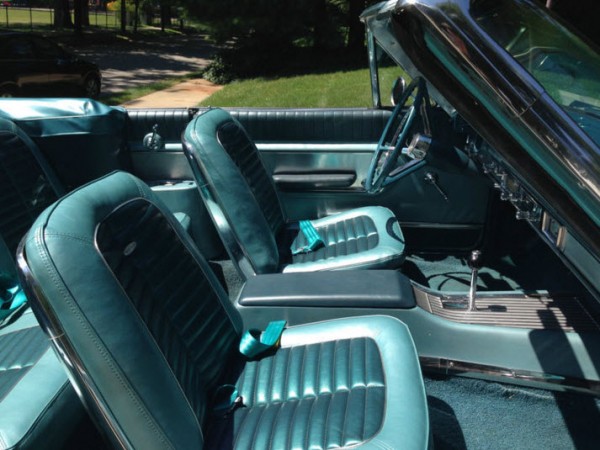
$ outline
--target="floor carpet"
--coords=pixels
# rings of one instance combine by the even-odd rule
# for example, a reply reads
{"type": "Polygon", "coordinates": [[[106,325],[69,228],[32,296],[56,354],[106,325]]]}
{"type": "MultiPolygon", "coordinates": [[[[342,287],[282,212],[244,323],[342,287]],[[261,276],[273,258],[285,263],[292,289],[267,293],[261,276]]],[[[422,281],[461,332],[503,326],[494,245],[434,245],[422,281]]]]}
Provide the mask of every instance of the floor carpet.
{"type": "Polygon", "coordinates": [[[510,449],[539,450],[600,449],[600,400],[589,396],[554,392],[505,385],[492,382],[456,377],[438,379],[427,377],[425,383],[435,450],[462,450],[466,449],[497,450],[510,449]]]}

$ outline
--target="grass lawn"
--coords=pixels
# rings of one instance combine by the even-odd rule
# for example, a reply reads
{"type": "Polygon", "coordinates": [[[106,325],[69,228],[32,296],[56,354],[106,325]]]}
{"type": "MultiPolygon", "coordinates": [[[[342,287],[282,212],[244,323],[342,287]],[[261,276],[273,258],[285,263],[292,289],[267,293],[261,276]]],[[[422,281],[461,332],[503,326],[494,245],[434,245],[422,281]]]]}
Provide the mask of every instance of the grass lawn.
{"type": "MultiPolygon", "coordinates": [[[[203,106],[236,107],[242,106],[253,107],[277,107],[288,108],[317,107],[372,107],[369,70],[365,69],[358,70],[333,72],[324,74],[315,74],[273,79],[266,79],[260,78],[234,82],[228,85],[222,90],[215,93],[199,104],[203,106]]],[[[398,74],[398,68],[387,68],[382,71],[381,89],[383,93],[391,92],[391,84],[395,78],[393,74],[398,74]]]]}
{"type": "MultiPolygon", "coordinates": [[[[53,17],[54,13],[52,9],[34,9],[14,7],[8,8],[0,7],[0,26],[12,28],[28,28],[32,23],[34,27],[42,25],[51,25],[53,22],[53,17]]],[[[113,28],[119,28],[119,24],[117,14],[110,12],[107,14],[103,12],[99,12],[89,11],[90,25],[95,26],[113,28]]]]}

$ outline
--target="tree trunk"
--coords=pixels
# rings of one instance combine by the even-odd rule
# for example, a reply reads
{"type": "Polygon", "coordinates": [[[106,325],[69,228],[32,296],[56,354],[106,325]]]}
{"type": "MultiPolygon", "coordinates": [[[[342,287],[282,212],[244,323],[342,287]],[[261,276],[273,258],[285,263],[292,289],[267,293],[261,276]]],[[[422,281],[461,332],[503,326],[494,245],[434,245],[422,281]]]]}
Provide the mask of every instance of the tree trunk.
{"type": "Polygon", "coordinates": [[[161,15],[161,31],[164,32],[168,23],[170,20],[170,5],[164,0],[161,3],[160,7],[161,15]]]}
{"type": "Polygon", "coordinates": [[[55,0],[54,5],[54,26],[57,28],[73,28],[73,23],[71,19],[68,0],[55,0]]]}
{"type": "Polygon", "coordinates": [[[88,1],[83,1],[82,4],[82,25],[86,27],[90,27],[89,12],[89,5],[88,1]]]}
{"type": "Polygon", "coordinates": [[[120,28],[122,33],[126,32],[127,19],[126,8],[126,2],[125,0],[121,0],[120,17],[121,15],[121,26],[120,28]]]}
{"type": "Polygon", "coordinates": [[[134,5],[135,5],[134,12],[133,32],[135,34],[137,33],[139,17],[139,10],[140,0],[135,0],[134,5]]]}
{"type": "Polygon", "coordinates": [[[83,4],[86,0],[74,0],[73,4],[74,10],[74,31],[75,35],[79,36],[83,36],[82,18],[83,20],[83,4]]]}
{"type": "Polygon", "coordinates": [[[327,17],[327,9],[326,0],[315,0],[314,6],[313,19],[314,26],[313,39],[313,47],[316,49],[323,49],[326,45],[326,40],[325,33],[326,35],[327,17]]]}
{"type": "Polygon", "coordinates": [[[366,0],[349,0],[348,17],[348,36],[347,47],[350,49],[359,51],[364,50],[365,32],[364,26],[359,19],[359,15],[366,7],[366,0]]]}

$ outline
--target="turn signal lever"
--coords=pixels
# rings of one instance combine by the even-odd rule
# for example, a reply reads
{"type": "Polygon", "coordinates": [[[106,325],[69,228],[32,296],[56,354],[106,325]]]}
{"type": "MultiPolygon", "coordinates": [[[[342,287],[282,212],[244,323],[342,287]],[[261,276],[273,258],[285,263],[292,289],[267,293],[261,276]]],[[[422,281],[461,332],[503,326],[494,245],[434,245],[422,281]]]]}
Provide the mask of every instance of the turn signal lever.
{"type": "Polygon", "coordinates": [[[481,258],[482,254],[480,250],[475,250],[471,252],[470,256],[467,261],[468,266],[471,270],[471,277],[469,294],[468,299],[468,311],[474,311],[477,309],[475,303],[477,287],[478,272],[482,265],[481,258]]]}

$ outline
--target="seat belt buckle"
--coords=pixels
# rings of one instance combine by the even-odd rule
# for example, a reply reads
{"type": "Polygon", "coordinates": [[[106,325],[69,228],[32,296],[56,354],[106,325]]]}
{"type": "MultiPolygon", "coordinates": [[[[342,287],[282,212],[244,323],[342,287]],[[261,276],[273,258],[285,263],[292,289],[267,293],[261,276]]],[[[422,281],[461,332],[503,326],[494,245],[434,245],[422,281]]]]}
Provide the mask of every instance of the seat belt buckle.
{"type": "Polygon", "coordinates": [[[302,253],[308,253],[317,249],[325,245],[324,241],[310,221],[306,220],[303,220],[299,222],[300,231],[304,236],[307,243],[303,247],[298,247],[292,246],[291,251],[292,255],[296,255],[302,253]]]}

